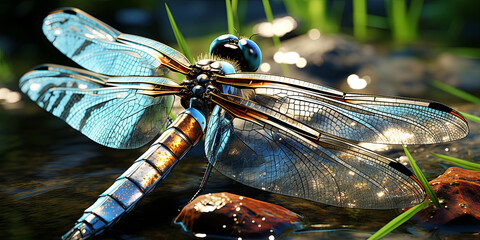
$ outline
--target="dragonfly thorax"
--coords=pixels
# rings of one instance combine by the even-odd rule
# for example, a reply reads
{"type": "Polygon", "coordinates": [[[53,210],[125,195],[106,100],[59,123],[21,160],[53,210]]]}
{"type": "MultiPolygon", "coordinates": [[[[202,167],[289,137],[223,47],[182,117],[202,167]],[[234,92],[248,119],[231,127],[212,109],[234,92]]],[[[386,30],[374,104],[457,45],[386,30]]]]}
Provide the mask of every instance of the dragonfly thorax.
{"type": "Polygon", "coordinates": [[[234,73],[235,71],[233,66],[229,63],[221,61],[216,61],[209,59],[205,59],[197,62],[191,66],[191,71],[187,74],[187,78],[181,83],[185,88],[181,101],[182,106],[185,108],[193,107],[199,109],[206,108],[204,107],[210,108],[209,95],[212,92],[216,93],[220,91],[215,83],[218,75],[223,75],[227,73],[234,73]]]}

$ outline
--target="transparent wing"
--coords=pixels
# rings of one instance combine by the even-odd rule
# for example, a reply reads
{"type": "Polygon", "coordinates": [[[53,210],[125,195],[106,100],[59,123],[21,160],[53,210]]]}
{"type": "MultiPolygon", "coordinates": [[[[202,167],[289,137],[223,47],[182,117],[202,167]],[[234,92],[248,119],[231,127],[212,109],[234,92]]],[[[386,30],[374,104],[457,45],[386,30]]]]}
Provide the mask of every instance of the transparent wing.
{"type": "Polygon", "coordinates": [[[243,89],[243,96],[262,105],[267,106],[292,118],[320,131],[353,141],[392,144],[427,144],[438,143],[456,140],[465,137],[469,132],[466,120],[456,111],[443,104],[421,100],[345,93],[319,85],[289,78],[272,75],[249,73],[239,73],[219,77],[219,82],[236,88],[243,89]]]}
{"type": "Polygon", "coordinates": [[[43,25],[43,31],[48,40],[52,42],[54,46],[67,56],[86,69],[102,74],[120,76],[146,76],[161,75],[165,73],[168,69],[185,73],[187,72],[190,64],[186,57],[174,49],[156,41],[141,37],[122,33],[84,12],[78,9],[72,8],[65,8],[50,13],[45,19],[43,25]]]}
{"type": "Polygon", "coordinates": [[[154,77],[121,77],[111,78],[84,70],[54,65],[42,65],[26,73],[20,80],[20,89],[42,108],[65,121],[71,126],[98,143],[113,148],[137,148],[144,145],[161,132],[173,105],[174,96],[168,95],[161,95],[162,91],[154,91],[162,86],[173,86],[165,94],[171,94],[175,92],[176,84],[166,78],[154,77]]]}
{"type": "Polygon", "coordinates": [[[313,141],[288,130],[278,128],[271,124],[252,121],[232,116],[218,106],[216,106],[209,120],[205,141],[205,150],[209,161],[221,173],[241,183],[263,190],[295,197],[303,198],[319,202],[342,207],[383,209],[402,208],[409,207],[419,203],[425,199],[424,191],[411,174],[404,166],[392,160],[341,140],[323,135],[318,140],[313,141]]]}

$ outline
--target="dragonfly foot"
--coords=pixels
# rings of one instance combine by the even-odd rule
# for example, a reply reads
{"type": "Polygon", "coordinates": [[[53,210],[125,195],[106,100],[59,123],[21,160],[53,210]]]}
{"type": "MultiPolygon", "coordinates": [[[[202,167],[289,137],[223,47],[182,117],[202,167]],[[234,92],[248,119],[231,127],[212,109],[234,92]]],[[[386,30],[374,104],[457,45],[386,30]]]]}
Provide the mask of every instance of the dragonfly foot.
{"type": "Polygon", "coordinates": [[[211,171],[213,167],[214,166],[210,163],[208,163],[207,167],[204,174],[203,178],[198,190],[193,196],[188,203],[192,202],[205,188],[205,186],[207,182],[210,175],[211,171]]]}
{"type": "Polygon", "coordinates": [[[189,201],[188,203],[191,203],[203,190],[201,187],[192,197],[189,201]]]}

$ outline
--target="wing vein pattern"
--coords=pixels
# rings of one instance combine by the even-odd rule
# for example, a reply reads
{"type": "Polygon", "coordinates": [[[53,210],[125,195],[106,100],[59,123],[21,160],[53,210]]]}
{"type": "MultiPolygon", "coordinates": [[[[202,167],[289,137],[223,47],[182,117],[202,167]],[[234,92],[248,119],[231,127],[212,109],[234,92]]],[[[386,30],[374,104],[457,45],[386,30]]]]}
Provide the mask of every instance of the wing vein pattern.
{"type": "Polygon", "coordinates": [[[165,78],[155,77],[119,77],[113,78],[83,70],[55,65],[43,65],[25,74],[20,80],[20,88],[25,93],[42,108],[65,121],[71,126],[96,142],[112,148],[137,148],[146,144],[162,131],[173,105],[174,96],[170,95],[152,97],[140,93],[145,89],[153,88],[159,84],[175,85],[175,83],[165,78]],[[116,84],[110,88],[108,80],[113,80],[116,84]],[[122,82],[126,83],[122,86],[117,86],[122,82]]]}
{"type": "Polygon", "coordinates": [[[236,73],[218,77],[222,83],[242,88],[243,96],[261,105],[269,107],[321,132],[328,133],[351,141],[391,144],[429,144],[445,142],[461,139],[468,134],[468,126],[466,120],[456,111],[440,103],[397,97],[384,97],[362,94],[348,94],[316,84],[285,77],[265,74],[249,73],[236,73]]]}
{"type": "MultiPolygon", "coordinates": [[[[310,140],[294,132],[279,128],[264,122],[258,122],[231,116],[224,110],[217,106],[212,113],[208,125],[205,141],[205,149],[207,157],[217,170],[229,177],[244,184],[264,190],[296,197],[304,198],[336,206],[366,208],[398,208],[411,206],[422,201],[425,197],[423,190],[412,177],[391,166],[395,161],[374,153],[338,138],[326,135],[321,135],[318,140],[310,140]]],[[[252,106],[254,102],[242,104],[252,106]]],[[[273,112],[268,116],[275,116],[273,112]]]]}

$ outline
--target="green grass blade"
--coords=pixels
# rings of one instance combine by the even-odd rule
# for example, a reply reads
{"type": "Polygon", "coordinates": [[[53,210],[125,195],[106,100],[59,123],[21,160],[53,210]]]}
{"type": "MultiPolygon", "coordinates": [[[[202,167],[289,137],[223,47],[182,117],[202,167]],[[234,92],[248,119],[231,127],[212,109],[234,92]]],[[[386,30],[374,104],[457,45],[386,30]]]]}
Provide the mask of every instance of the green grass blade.
{"type": "Polygon", "coordinates": [[[175,120],[177,116],[171,112],[170,113],[169,115],[172,119],[172,121],[176,121],[175,120]]]}
{"type": "Polygon", "coordinates": [[[162,132],[166,130],[169,125],[175,121],[176,117],[176,115],[174,115],[171,111],[169,114],[170,118],[171,116],[171,121],[169,120],[168,119],[162,128],[162,132]]]}
{"type": "MultiPolygon", "coordinates": [[[[262,0],[264,8],[265,14],[268,22],[273,23],[274,17],[273,19],[273,15],[269,2],[269,0],[262,0]]],[[[275,35],[273,35],[272,40],[273,38],[274,45],[277,49],[281,47],[280,39],[275,35]]]]}
{"type": "MultiPolygon", "coordinates": [[[[269,22],[272,23],[273,23],[273,15],[269,2],[269,0],[262,0],[266,17],[269,22]]],[[[275,35],[273,35],[272,40],[273,38],[274,45],[277,50],[281,48],[281,43],[279,37],[275,35]]],[[[288,66],[284,65],[286,64],[281,64],[283,74],[285,75],[289,75],[289,71],[288,66]]]]}
{"type": "Polygon", "coordinates": [[[232,10],[233,13],[237,12],[238,6],[238,0],[231,0],[231,4],[232,10]]]}
{"type": "Polygon", "coordinates": [[[183,36],[177,27],[177,26],[173,17],[168,7],[167,3],[165,3],[165,5],[170,23],[176,39],[181,51],[187,58],[190,62],[194,62],[191,60],[193,60],[190,54],[186,43],[183,37],[183,36]]]}
{"type": "Polygon", "coordinates": [[[296,18],[302,19],[304,22],[308,22],[306,19],[307,16],[304,15],[302,9],[303,5],[305,5],[305,3],[297,0],[283,0],[284,4],[285,7],[289,15],[293,16],[296,18]]]}
{"type": "MultiPolygon", "coordinates": [[[[238,4],[234,4],[235,0],[233,1],[232,2],[232,9],[235,14],[235,22],[237,25],[237,30],[240,34],[241,33],[247,34],[246,33],[245,31],[242,32],[242,26],[245,25],[246,21],[247,13],[249,11],[248,6],[248,1],[239,1],[238,4]]],[[[251,29],[252,28],[250,28],[246,30],[250,32],[249,34],[251,34],[251,29]]]]}
{"type": "Polygon", "coordinates": [[[423,0],[411,0],[410,3],[410,9],[409,9],[407,17],[409,25],[410,36],[412,40],[416,38],[418,33],[418,26],[421,13],[423,6],[423,0]]]}
{"type": "Polygon", "coordinates": [[[362,41],[366,40],[367,34],[367,7],[366,0],[356,0],[354,1],[353,2],[353,20],[354,34],[355,38],[361,41],[362,41]]]}
{"type": "Polygon", "coordinates": [[[463,112],[460,112],[465,118],[475,122],[480,123],[480,117],[473,115],[463,112]]]}
{"type": "Polygon", "coordinates": [[[430,204],[430,201],[425,201],[411,208],[398,216],[392,220],[374,234],[367,239],[369,240],[375,240],[379,239],[392,231],[401,225],[412,217],[417,213],[430,204]]]}
{"type": "Polygon", "coordinates": [[[430,82],[433,86],[438,88],[444,91],[463,99],[476,104],[480,104],[480,98],[456,88],[435,80],[430,81],[430,82]]]}
{"type": "Polygon", "coordinates": [[[393,1],[385,0],[388,2],[392,2],[390,3],[391,9],[390,14],[392,25],[393,35],[396,41],[404,43],[409,41],[409,27],[407,22],[406,5],[407,5],[405,0],[391,0],[393,1]]]}
{"type": "Polygon", "coordinates": [[[232,0],[231,3],[231,5],[233,16],[234,27],[238,33],[241,33],[241,24],[238,12],[239,7],[238,4],[238,0],[232,0]]]}
{"type": "Polygon", "coordinates": [[[296,19],[300,20],[303,24],[299,25],[298,31],[299,29],[301,33],[302,32],[305,32],[312,28],[314,28],[310,14],[305,14],[309,12],[309,7],[308,9],[307,1],[289,0],[283,0],[283,2],[288,14],[296,19]]]}
{"type": "Polygon", "coordinates": [[[421,183],[428,195],[434,204],[439,208],[441,207],[441,206],[434,192],[426,178],[421,170],[417,165],[409,152],[405,146],[406,145],[402,145],[403,148],[411,166],[420,183],[421,183]]]}
{"type": "Polygon", "coordinates": [[[304,14],[309,16],[310,22],[310,28],[315,28],[320,30],[322,34],[328,32],[329,32],[328,25],[329,24],[327,19],[327,4],[326,0],[309,0],[311,1],[306,1],[307,8],[305,9],[307,10],[304,14]]]}
{"type": "Polygon", "coordinates": [[[230,0],[225,0],[226,6],[227,17],[228,29],[228,33],[234,35],[235,35],[235,32],[234,15],[232,10],[232,6],[230,0]]]}
{"type": "Polygon", "coordinates": [[[264,8],[265,13],[267,20],[267,21],[272,22],[273,20],[273,15],[269,2],[269,0],[262,0],[262,1],[264,8]]]}
{"type": "Polygon", "coordinates": [[[435,153],[431,152],[430,154],[443,160],[454,164],[467,169],[473,170],[480,171],[480,164],[475,163],[465,160],[453,157],[435,153]]]}

